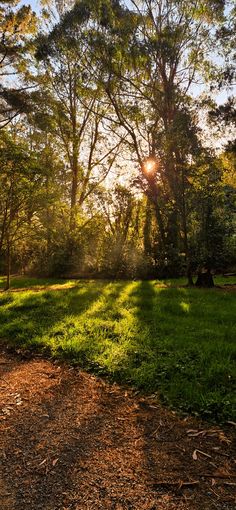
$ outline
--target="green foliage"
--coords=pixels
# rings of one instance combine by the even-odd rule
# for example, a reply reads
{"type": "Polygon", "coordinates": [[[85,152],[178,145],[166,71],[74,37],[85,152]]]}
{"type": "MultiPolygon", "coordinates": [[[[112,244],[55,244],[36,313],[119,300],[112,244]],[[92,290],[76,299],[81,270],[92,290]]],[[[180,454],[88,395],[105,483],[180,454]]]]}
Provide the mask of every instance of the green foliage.
{"type": "Polygon", "coordinates": [[[21,112],[28,111],[29,105],[28,95],[24,87],[17,84],[18,88],[12,86],[11,79],[8,83],[8,76],[16,78],[17,75],[24,74],[27,68],[27,60],[29,49],[29,37],[35,35],[37,24],[37,19],[35,14],[29,5],[19,5],[19,0],[14,0],[4,1],[0,1],[0,31],[1,35],[0,42],[0,63],[1,75],[0,98],[0,128],[4,127],[17,115],[21,112]]]}
{"type": "Polygon", "coordinates": [[[229,198],[224,182],[222,167],[216,159],[207,158],[203,164],[196,171],[194,177],[193,186],[195,187],[194,212],[190,217],[193,222],[192,227],[193,229],[191,237],[192,260],[195,261],[195,267],[198,265],[203,267],[220,271],[222,268],[227,266],[232,254],[229,249],[229,243],[233,238],[234,228],[232,210],[229,212],[230,204],[229,198]]]}
{"type": "Polygon", "coordinates": [[[2,295],[0,313],[0,336],[4,341],[18,349],[39,350],[52,353],[51,355],[68,359],[98,373],[106,374],[118,381],[128,383],[147,392],[156,392],[164,402],[176,409],[216,421],[235,420],[235,332],[235,297],[233,292],[221,290],[199,290],[173,286],[178,282],[122,282],[86,281],[24,280],[19,278],[12,281],[18,291],[2,295]]]}

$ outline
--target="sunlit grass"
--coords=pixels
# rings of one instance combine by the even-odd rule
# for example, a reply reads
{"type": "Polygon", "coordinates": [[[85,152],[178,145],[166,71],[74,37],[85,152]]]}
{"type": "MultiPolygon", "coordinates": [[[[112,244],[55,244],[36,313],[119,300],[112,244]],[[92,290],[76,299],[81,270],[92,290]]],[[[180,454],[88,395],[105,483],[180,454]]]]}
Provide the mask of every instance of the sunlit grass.
{"type": "Polygon", "coordinates": [[[155,281],[149,282],[68,281],[24,279],[17,278],[13,283],[13,291],[0,293],[0,337],[9,344],[19,348],[45,351],[51,355],[77,362],[86,368],[101,374],[106,374],[120,382],[125,382],[148,392],[156,392],[165,403],[181,410],[218,420],[235,419],[235,371],[236,349],[235,345],[236,333],[236,304],[235,293],[218,289],[204,290],[176,287],[176,283],[155,281]]]}

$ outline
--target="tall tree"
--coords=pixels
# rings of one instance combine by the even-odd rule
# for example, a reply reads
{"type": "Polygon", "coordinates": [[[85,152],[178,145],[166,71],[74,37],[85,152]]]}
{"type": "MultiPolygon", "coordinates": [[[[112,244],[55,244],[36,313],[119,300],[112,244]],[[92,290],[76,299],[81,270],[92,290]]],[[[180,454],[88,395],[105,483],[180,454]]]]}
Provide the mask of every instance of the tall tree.
{"type": "Polygon", "coordinates": [[[38,74],[31,79],[39,86],[39,93],[35,95],[35,99],[38,104],[38,118],[43,116],[48,123],[48,131],[53,131],[59,142],[59,149],[63,151],[71,172],[71,189],[70,193],[71,215],[70,222],[72,231],[76,224],[76,213],[86,200],[107,176],[115,160],[121,143],[120,137],[114,134],[113,139],[107,136],[106,105],[103,101],[101,86],[94,80],[92,68],[88,69],[87,52],[86,27],[75,26],[72,22],[69,28],[66,38],[62,33],[59,26],[55,26],[51,34],[41,35],[38,40],[37,58],[40,62],[38,74]]]}
{"type": "Polygon", "coordinates": [[[42,170],[37,161],[35,155],[29,153],[26,146],[14,141],[8,133],[2,130],[0,141],[0,157],[1,167],[0,184],[1,188],[0,205],[0,253],[5,255],[7,269],[6,271],[7,277],[6,290],[10,285],[11,261],[14,248],[17,248],[17,243],[24,237],[29,236],[29,231],[33,231],[38,222],[38,214],[40,207],[43,207],[42,200],[43,181],[42,170]]]}

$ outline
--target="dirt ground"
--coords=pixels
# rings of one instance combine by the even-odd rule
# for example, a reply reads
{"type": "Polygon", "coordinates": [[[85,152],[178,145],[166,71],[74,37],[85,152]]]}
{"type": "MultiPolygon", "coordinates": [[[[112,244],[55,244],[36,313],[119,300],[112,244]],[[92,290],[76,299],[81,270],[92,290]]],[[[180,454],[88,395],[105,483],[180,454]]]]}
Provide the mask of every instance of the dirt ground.
{"type": "Polygon", "coordinates": [[[153,397],[143,398],[133,391],[105,381],[67,365],[61,365],[42,358],[26,359],[1,350],[0,356],[1,390],[0,437],[1,457],[0,510],[212,510],[236,510],[236,467],[235,424],[230,422],[223,428],[208,425],[193,419],[181,419],[161,406],[153,397]]]}

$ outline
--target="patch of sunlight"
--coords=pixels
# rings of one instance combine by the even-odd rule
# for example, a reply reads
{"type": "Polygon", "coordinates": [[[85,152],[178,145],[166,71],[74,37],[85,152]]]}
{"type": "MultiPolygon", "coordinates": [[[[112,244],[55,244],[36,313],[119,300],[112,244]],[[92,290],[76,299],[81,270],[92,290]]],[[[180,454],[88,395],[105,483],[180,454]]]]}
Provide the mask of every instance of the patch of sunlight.
{"type": "Polygon", "coordinates": [[[75,281],[70,281],[70,282],[55,284],[38,285],[34,285],[33,288],[35,288],[38,290],[60,290],[71,289],[77,286],[77,282],[75,281]]]}
{"type": "Polygon", "coordinates": [[[100,353],[96,356],[96,360],[99,364],[107,366],[112,371],[113,371],[120,366],[125,365],[125,362],[129,361],[128,360],[128,351],[126,346],[122,344],[123,345],[117,344],[113,344],[106,342],[107,343],[103,343],[103,346],[102,353],[100,353]]]}
{"type": "Polygon", "coordinates": [[[180,303],[180,306],[185,313],[189,313],[190,309],[190,304],[183,301],[180,303]]]}
{"type": "Polygon", "coordinates": [[[83,315],[87,315],[88,316],[93,315],[97,315],[99,311],[100,312],[107,306],[109,295],[110,294],[113,289],[114,291],[112,284],[108,284],[100,293],[100,296],[90,305],[87,308],[83,315]]]}
{"type": "Polygon", "coordinates": [[[124,303],[128,301],[128,299],[133,291],[138,287],[139,282],[130,282],[130,283],[126,285],[124,289],[122,291],[120,296],[117,301],[118,301],[119,305],[123,305],[124,303]]]}
{"type": "Polygon", "coordinates": [[[152,283],[154,288],[157,289],[168,288],[169,286],[169,284],[164,281],[160,280],[154,280],[152,283]]]}

